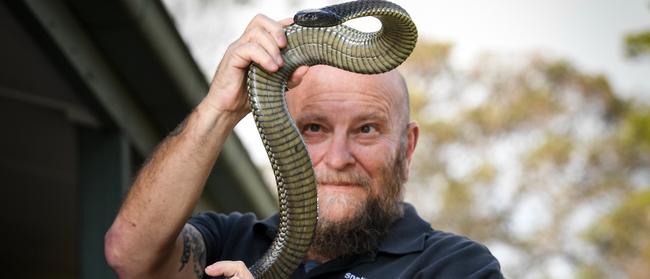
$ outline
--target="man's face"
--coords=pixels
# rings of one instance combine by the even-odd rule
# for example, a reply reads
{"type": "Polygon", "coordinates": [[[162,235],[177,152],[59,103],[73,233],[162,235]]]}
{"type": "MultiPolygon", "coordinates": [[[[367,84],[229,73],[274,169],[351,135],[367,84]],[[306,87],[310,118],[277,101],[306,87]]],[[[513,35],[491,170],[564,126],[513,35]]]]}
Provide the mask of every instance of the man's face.
{"type": "MultiPolygon", "coordinates": [[[[369,198],[383,198],[398,189],[385,189],[387,180],[398,174],[394,173],[397,169],[407,172],[417,136],[417,127],[408,121],[405,89],[399,76],[396,72],[378,75],[366,75],[354,74],[326,66],[315,66],[310,68],[300,85],[287,93],[287,105],[307,145],[318,182],[319,206],[320,217],[323,222],[338,223],[352,219],[361,213],[369,198]],[[399,150],[404,153],[399,163],[405,165],[398,168],[394,166],[399,150]]],[[[400,177],[406,177],[407,173],[402,173],[400,177]]]]}

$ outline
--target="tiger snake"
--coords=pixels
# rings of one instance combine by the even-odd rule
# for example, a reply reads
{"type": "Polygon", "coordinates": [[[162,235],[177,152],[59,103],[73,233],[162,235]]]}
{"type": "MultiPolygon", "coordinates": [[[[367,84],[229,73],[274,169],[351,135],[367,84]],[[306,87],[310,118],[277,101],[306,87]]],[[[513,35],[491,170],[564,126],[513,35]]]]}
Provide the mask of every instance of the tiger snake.
{"type": "Polygon", "coordinates": [[[249,66],[247,77],[247,86],[252,114],[271,163],[277,185],[280,221],[278,232],[269,249],[250,269],[255,278],[288,278],[300,264],[309,249],[318,219],[317,185],[310,158],[299,131],[288,112],[284,96],[290,76],[299,66],[323,64],[358,73],[373,74],[386,72],[398,66],[410,55],[417,41],[417,29],[405,10],[393,3],[380,0],[359,0],[312,10],[300,11],[294,17],[294,23],[284,29],[288,44],[281,52],[285,65],[274,73],[268,73],[254,63],[249,66]],[[350,19],[372,15],[382,23],[381,30],[374,32],[362,32],[342,24],[350,19]]]}

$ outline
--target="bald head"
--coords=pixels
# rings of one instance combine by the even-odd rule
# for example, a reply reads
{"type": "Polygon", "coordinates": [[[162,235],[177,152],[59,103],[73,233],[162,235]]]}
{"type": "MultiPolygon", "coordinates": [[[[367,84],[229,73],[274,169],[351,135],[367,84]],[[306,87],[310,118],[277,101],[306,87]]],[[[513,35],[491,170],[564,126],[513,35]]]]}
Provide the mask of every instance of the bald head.
{"type": "MultiPolygon", "coordinates": [[[[287,92],[287,102],[292,103],[293,99],[303,99],[311,94],[321,94],[319,92],[348,92],[352,94],[354,92],[366,92],[376,94],[377,100],[382,99],[392,108],[390,118],[397,120],[400,126],[407,124],[410,118],[408,89],[404,77],[396,69],[385,73],[372,75],[353,73],[330,66],[322,65],[311,66],[304,76],[301,83],[287,92]]],[[[348,96],[351,100],[353,96],[348,96]]]]}

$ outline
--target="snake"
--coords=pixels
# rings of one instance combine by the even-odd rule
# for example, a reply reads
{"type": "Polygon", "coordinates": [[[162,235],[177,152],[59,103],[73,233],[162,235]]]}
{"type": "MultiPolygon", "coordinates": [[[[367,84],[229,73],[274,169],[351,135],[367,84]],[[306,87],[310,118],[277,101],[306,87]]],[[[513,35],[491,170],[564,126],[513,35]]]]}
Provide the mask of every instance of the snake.
{"type": "Polygon", "coordinates": [[[267,72],[254,62],[248,68],[246,84],[252,115],[271,164],[276,183],[279,206],[279,223],[277,233],[269,248],[249,269],[255,278],[288,278],[297,268],[309,250],[318,220],[317,182],[309,155],[300,133],[288,111],[284,96],[290,76],[299,66],[324,64],[352,72],[366,74],[376,74],[389,71],[397,67],[410,55],[417,41],[417,30],[408,13],[396,4],[381,0],[359,0],[316,9],[304,10],[295,14],[292,24],[284,28],[288,45],[280,51],[285,65],[273,73],[267,72]],[[363,32],[343,24],[348,20],[367,16],[376,17],[381,23],[381,28],[374,32],[363,32]]]}

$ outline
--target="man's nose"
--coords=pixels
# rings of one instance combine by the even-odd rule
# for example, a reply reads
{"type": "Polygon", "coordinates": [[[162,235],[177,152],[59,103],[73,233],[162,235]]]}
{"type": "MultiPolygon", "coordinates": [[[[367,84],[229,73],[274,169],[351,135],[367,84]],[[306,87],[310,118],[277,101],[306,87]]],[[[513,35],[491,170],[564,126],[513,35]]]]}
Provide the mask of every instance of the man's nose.
{"type": "Polygon", "coordinates": [[[355,159],[350,149],[350,148],[347,136],[342,133],[340,134],[335,134],[331,140],[326,153],[325,157],[325,161],[327,166],[332,169],[338,170],[342,170],[351,165],[355,162],[355,159]]]}

